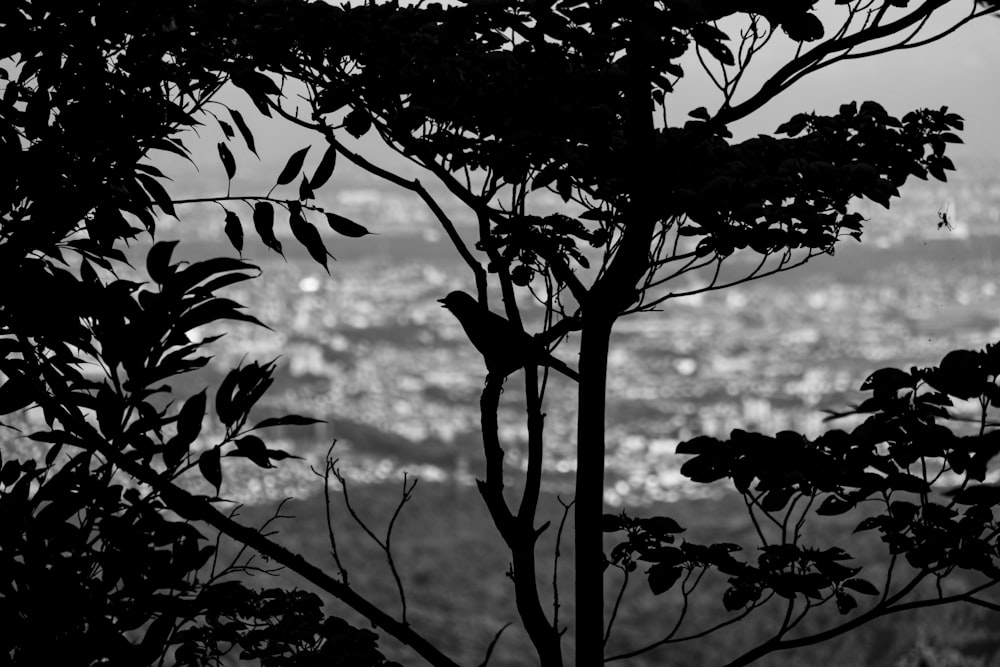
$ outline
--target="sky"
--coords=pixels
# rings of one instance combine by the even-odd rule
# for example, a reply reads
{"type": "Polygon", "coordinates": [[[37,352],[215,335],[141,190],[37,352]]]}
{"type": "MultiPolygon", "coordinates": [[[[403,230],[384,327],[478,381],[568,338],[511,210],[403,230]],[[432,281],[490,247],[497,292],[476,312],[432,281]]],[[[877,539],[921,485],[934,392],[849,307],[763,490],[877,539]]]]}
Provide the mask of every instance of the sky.
{"type": "MultiPolygon", "coordinates": [[[[746,121],[732,128],[737,137],[772,131],[782,122],[798,112],[833,113],[843,102],[876,100],[897,117],[917,108],[938,108],[945,105],[966,119],[966,127],[962,135],[967,143],[954,152],[955,159],[994,156],[1000,159],[1000,124],[997,117],[1000,108],[1000,19],[985,17],[973,21],[937,42],[920,47],[832,65],[801,80],[746,121]]],[[[790,52],[781,44],[770,44],[751,67],[758,81],[784,63],[790,52]]],[[[679,94],[693,98],[718,100],[719,95],[701,80],[679,94]]],[[[824,17],[828,26],[835,17],[828,14],[824,17]]],[[[748,85],[746,93],[753,92],[754,86],[748,85]]],[[[967,6],[966,1],[954,4],[967,6]]]]}
{"type": "MultiPolygon", "coordinates": [[[[737,139],[770,132],[797,112],[833,113],[842,102],[876,100],[898,117],[915,108],[947,106],[967,120],[962,136],[966,145],[950,147],[949,152],[959,169],[990,159],[1000,159],[1000,76],[1000,20],[989,16],[974,21],[938,42],[921,47],[833,65],[803,79],[746,120],[732,127],[737,139]]],[[[324,149],[318,137],[289,129],[286,123],[257,124],[258,114],[246,103],[247,115],[257,132],[264,170],[277,173],[292,150],[312,143],[316,145],[305,165],[309,173],[324,149]]],[[[718,107],[721,98],[704,76],[698,76],[698,63],[689,57],[683,63],[688,74],[668,100],[671,123],[682,122],[689,110],[705,105],[710,111],[718,107]]],[[[751,94],[766,76],[789,58],[790,40],[777,39],[760,53],[747,77],[745,94],[751,94]]],[[[214,148],[218,138],[207,134],[193,143],[200,170],[197,180],[219,182],[210,176],[216,170],[221,174],[214,148]]],[[[368,137],[362,144],[363,151],[384,163],[399,166],[401,161],[368,137]]],[[[242,92],[227,97],[243,107],[242,92]]],[[[954,0],[954,7],[968,6],[968,0],[954,0]]],[[[837,16],[825,14],[828,27],[837,16]]],[[[191,173],[178,179],[190,183],[191,173]]]]}

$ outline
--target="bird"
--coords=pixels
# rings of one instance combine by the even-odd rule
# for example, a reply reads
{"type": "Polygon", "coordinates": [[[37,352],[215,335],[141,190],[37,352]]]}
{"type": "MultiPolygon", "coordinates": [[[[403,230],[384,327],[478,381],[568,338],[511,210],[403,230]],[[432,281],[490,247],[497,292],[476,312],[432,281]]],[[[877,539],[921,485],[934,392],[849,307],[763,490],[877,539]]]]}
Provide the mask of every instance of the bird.
{"type": "Polygon", "coordinates": [[[484,357],[488,374],[487,380],[493,377],[505,378],[520,368],[530,364],[550,367],[575,381],[579,382],[579,373],[552,355],[543,345],[530,335],[514,326],[510,321],[482,306],[474,297],[463,291],[453,291],[438,301],[458,319],[471,343],[484,357]]]}

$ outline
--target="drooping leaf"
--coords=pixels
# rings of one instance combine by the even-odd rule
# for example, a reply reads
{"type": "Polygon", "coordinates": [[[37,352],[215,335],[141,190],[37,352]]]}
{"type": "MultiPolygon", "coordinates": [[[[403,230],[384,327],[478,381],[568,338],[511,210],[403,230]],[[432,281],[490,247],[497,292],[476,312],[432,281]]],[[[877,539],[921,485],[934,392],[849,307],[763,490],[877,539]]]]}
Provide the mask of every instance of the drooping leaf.
{"type": "Polygon", "coordinates": [[[227,109],[236,125],[249,149],[256,155],[255,140],[251,131],[240,112],[234,109],[227,107],[227,109]]]}
{"type": "Polygon", "coordinates": [[[235,408],[234,397],[234,393],[238,388],[241,371],[240,367],[230,370],[223,380],[216,392],[215,406],[217,415],[222,423],[228,427],[233,425],[239,417],[238,412],[235,408]]]}
{"type": "Polygon", "coordinates": [[[225,142],[219,142],[217,145],[218,154],[226,172],[228,180],[232,180],[236,172],[236,166],[234,158],[225,142]]]}
{"type": "Polygon", "coordinates": [[[199,458],[198,464],[199,470],[204,478],[214,487],[217,493],[219,492],[222,480],[221,465],[221,450],[219,446],[215,446],[203,452],[199,458]]]}
{"type": "Polygon", "coordinates": [[[282,255],[282,245],[276,238],[273,231],[274,217],[274,209],[270,202],[263,201],[257,203],[254,208],[253,217],[254,226],[263,243],[269,248],[282,255]]]}
{"type": "Polygon", "coordinates": [[[242,253],[244,238],[244,234],[241,222],[239,218],[235,212],[227,210],[225,216],[225,222],[224,231],[231,244],[240,253],[242,253]]]}
{"type": "Polygon", "coordinates": [[[233,129],[231,125],[227,122],[220,119],[216,119],[219,125],[223,132],[226,139],[230,139],[234,138],[235,134],[233,129]]]}
{"type": "Polygon", "coordinates": [[[31,395],[28,381],[23,378],[17,377],[10,378],[0,386],[0,415],[4,415],[19,411],[31,404],[31,395]]]}
{"type": "Polygon", "coordinates": [[[206,391],[202,391],[192,396],[185,402],[178,415],[177,424],[177,432],[178,436],[190,442],[194,441],[200,433],[206,409],[206,404],[207,400],[206,391]]]}
{"type": "Polygon", "coordinates": [[[327,261],[327,251],[316,227],[306,220],[303,216],[300,208],[294,207],[290,214],[289,224],[293,235],[307,250],[312,258],[328,272],[327,261]]]}

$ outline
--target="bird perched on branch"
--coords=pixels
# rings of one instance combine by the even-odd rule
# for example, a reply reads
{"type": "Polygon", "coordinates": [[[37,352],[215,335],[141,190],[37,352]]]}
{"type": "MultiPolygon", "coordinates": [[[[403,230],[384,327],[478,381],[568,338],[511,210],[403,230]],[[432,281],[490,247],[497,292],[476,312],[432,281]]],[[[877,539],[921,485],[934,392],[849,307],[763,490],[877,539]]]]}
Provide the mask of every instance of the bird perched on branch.
{"type": "Polygon", "coordinates": [[[505,377],[528,364],[550,367],[575,381],[579,381],[579,374],[565,363],[551,355],[540,342],[525,332],[518,329],[509,321],[485,308],[473,296],[461,291],[454,291],[438,301],[456,317],[472,343],[483,355],[489,376],[505,377]]]}

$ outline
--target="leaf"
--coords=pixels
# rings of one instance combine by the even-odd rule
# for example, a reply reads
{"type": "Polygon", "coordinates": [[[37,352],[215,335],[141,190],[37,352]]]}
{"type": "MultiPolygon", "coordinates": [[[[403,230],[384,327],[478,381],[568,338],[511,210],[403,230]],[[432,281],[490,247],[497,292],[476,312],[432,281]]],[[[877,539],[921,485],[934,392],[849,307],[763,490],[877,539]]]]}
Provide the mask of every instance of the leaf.
{"type": "Polygon", "coordinates": [[[799,42],[808,41],[814,41],[820,39],[824,36],[824,27],[822,21],[814,14],[806,12],[797,13],[792,10],[786,17],[781,26],[788,36],[792,39],[799,42]]]}
{"type": "Polygon", "coordinates": [[[775,133],[780,134],[784,134],[793,137],[802,132],[807,126],[810,120],[810,115],[800,113],[795,115],[788,121],[781,124],[776,128],[775,133]]]}
{"type": "Polygon", "coordinates": [[[289,221],[292,234],[307,250],[312,258],[329,273],[327,265],[327,251],[318,231],[315,226],[305,220],[300,210],[296,207],[291,212],[289,221]]]}
{"type": "Polygon", "coordinates": [[[767,512],[777,512],[782,510],[787,504],[795,492],[794,489],[789,488],[785,489],[775,489],[768,492],[763,498],[760,503],[761,509],[767,512]]]}
{"type": "Polygon", "coordinates": [[[842,591],[837,591],[835,596],[837,609],[842,614],[846,614],[848,613],[857,607],[857,602],[854,597],[842,591]]]}
{"type": "Polygon", "coordinates": [[[746,607],[746,605],[759,599],[760,594],[760,590],[752,586],[732,586],[723,593],[723,604],[728,611],[736,611],[746,607]]]}
{"type": "Polygon", "coordinates": [[[296,456],[282,450],[271,449],[267,449],[267,454],[270,459],[276,461],[283,460],[289,458],[293,458],[302,460],[302,457],[296,456]]]}
{"type": "Polygon", "coordinates": [[[345,115],[343,125],[345,130],[355,138],[360,138],[364,135],[371,129],[372,123],[370,116],[365,111],[355,108],[345,115]]]}
{"type": "Polygon", "coordinates": [[[307,177],[303,175],[299,188],[298,200],[303,201],[309,200],[315,198],[315,193],[307,177]]]}
{"type": "Polygon", "coordinates": [[[611,217],[611,212],[600,209],[592,209],[586,211],[579,216],[579,218],[584,220],[605,221],[609,220],[611,217]]]}
{"type": "Polygon", "coordinates": [[[216,119],[222,130],[226,138],[230,139],[234,138],[235,134],[232,126],[228,123],[220,119],[216,119]]]}
{"type": "Polygon", "coordinates": [[[532,191],[543,188],[555,181],[561,168],[560,163],[551,163],[539,171],[533,180],[531,186],[532,191]]]}
{"type": "Polygon", "coordinates": [[[844,581],[842,585],[844,587],[859,593],[872,596],[879,595],[880,591],[871,583],[864,579],[856,578],[844,581]]]}
{"type": "Polygon", "coordinates": [[[669,565],[665,563],[657,563],[650,568],[648,572],[648,582],[651,592],[655,595],[659,595],[669,590],[677,581],[683,573],[683,568],[669,565]]]}
{"type": "Polygon", "coordinates": [[[277,181],[277,185],[285,185],[294,180],[301,170],[306,155],[311,147],[306,147],[294,152],[289,158],[279,175],[277,181]]]}
{"type": "Polygon", "coordinates": [[[178,415],[177,424],[177,432],[178,436],[190,442],[194,441],[200,433],[206,409],[206,404],[207,400],[206,391],[202,391],[192,396],[185,402],[178,415]]]}
{"type": "Polygon", "coordinates": [[[328,181],[332,174],[336,165],[337,157],[337,149],[331,144],[324,154],[312,177],[309,181],[312,188],[317,189],[321,187],[328,181]]]}
{"type": "Polygon", "coordinates": [[[227,175],[228,180],[232,180],[236,172],[236,166],[234,158],[226,144],[222,142],[217,144],[218,153],[227,175]]]}
{"type": "Polygon", "coordinates": [[[991,506],[1000,504],[1000,486],[985,484],[980,484],[957,491],[959,492],[946,494],[954,496],[954,500],[957,504],[968,505],[980,505],[991,506]]]}
{"type": "Polygon", "coordinates": [[[169,279],[176,269],[176,265],[170,265],[170,261],[173,251],[179,241],[163,241],[155,243],[147,253],[146,266],[147,272],[152,280],[161,285],[169,279]]]}
{"type": "Polygon", "coordinates": [[[256,155],[255,141],[252,132],[239,111],[227,107],[228,110],[231,116],[249,149],[256,155]]]}
{"type": "Polygon", "coordinates": [[[173,471],[182,463],[189,452],[191,443],[178,436],[174,436],[165,444],[162,455],[164,464],[166,465],[167,469],[173,471]]]}
{"type": "Polygon", "coordinates": [[[250,429],[251,431],[261,429],[277,426],[283,426],[290,425],[299,426],[310,425],[318,423],[327,423],[323,420],[296,415],[284,415],[286,416],[265,419],[259,422],[250,429]]]}
{"type": "Polygon", "coordinates": [[[277,85],[271,78],[264,74],[251,69],[245,69],[231,74],[232,83],[237,86],[245,90],[252,89],[268,95],[280,95],[280,90],[277,85]]]}
{"type": "Polygon", "coordinates": [[[718,451],[724,447],[718,439],[709,436],[699,435],[689,440],[683,441],[676,446],[675,453],[682,455],[695,455],[700,454],[708,450],[709,452],[718,451]]]}
{"type": "Polygon", "coordinates": [[[199,469],[204,478],[215,488],[217,494],[219,493],[222,479],[221,466],[221,451],[219,446],[215,446],[200,455],[198,465],[199,469]]]}
{"type": "Polygon", "coordinates": [[[364,236],[370,234],[369,230],[362,226],[344,217],[334,213],[326,213],[326,217],[328,224],[332,230],[341,235],[352,238],[359,238],[364,236]]]}
{"type": "Polygon", "coordinates": [[[233,395],[238,386],[241,373],[241,368],[236,368],[231,370],[223,380],[216,392],[215,406],[217,415],[222,423],[228,427],[234,424],[237,420],[239,416],[238,412],[235,408],[234,399],[233,395]]]}
{"type": "Polygon", "coordinates": [[[155,203],[166,213],[176,218],[176,213],[171,199],[166,191],[156,178],[139,172],[136,176],[137,179],[152,198],[155,203]]]}
{"type": "Polygon", "coordinates": [[[21,465],[19,461],[15,460],[8,460],[0,470],[0,485],[9,487],[17,481],[21,473],[21,465]]]}
{"type": "Polygon", "coordinates": [[[889,488],[894,491],[899,491],[917,494],[923,494],[929,492],[930,486],[928,482],[922,478],[906,473],[893,473],[886,476],[886,482],[889,488]]]}
{"type": "Polygon", "coordinates": [[[620,515],[605,513],[602,517],[602,532],[616,532],[624,529],[624,523],[623,519],[620,515]]]}
{"type": "Polygon", "coordinates": [[[685,532],[685,529],[679,525],[677,521],[671,518],[663,516],[656,516],[640,520],[639,523],[648,532],[658,536],[676,533],[685,532]]]}
{"type": "Polygon", "coordinates": [[[872,390],[876,396],[885,395],[895,397],[895,393],[900,389],[913,387],[917,381],[908,373],[897,368],[884,368],[878,370],[873,373],[865,380],[861,386],[861,391],[872,390]]]}
{"type": "Polygon", "coordinates": [[[282,245],[276,238],[273,231],[274,213],[273,206],[268,202],[259,202],[254,206],[253,219],[254,225],[257,232],[263,243],[269,248],[282,255],[282,245]]]}
{"type": "Polygon", "coordinates": [[[4,415],[19,411],[27,407],[32,403],[29,382],[23,378],[17,377],[9,378],[3,385],[0,385],[0,415],[4,415]]]}
{"type": "Polygon", "coordinates": [[[268,451],[265,444],[258,436],[252,435],[247,435],[235,441],[237,451],[228,455],[231,456],[242,456],[247,458],[260,467],[265,468],[272,468],[273,466],[268,457],[268,451]]]}
{"type": "Polygon", "coordinates": [[[232,83],[246,92],[256,107],[263,115],[270,117],[271,113],[268,107],[268,95],[280,95],[280,90],[274,82],[266,75],[251,69],[246,69],[232,73],[231,78],[232,83]]]}
{"type": "Polygon", "coordinates": [[[857,503],[841,499],[831,494],[825,499],[816,510],[817,515],[832,516],[843,514],[849,511],[855,507],[857,503]]]}
{"type": "Polygon", "coordinates": [[[186,291],[205,282],[203,293],[211,292],[207,285],[215,285],[214,289],[218,289],[227,284],[251,278],[245,274],[223,275],[231,272],[247,270],[260,270],[255,266],[242,260],[228,257],[215,257],[210,259],[193,263],[183,270],[178,272],[176,277],[172,282],[171,286],[181,291],[186,291]]]}
{"type": "Polygon", "coordinates": [[[701,106],[689,112],[689,116],[696,119],[708,121],[710,118],[710,114],[704,106],[701,106]]]}
{"type": "Polygon", "coordinates": [[[186,332],[197,327],[227,319],[246,322],[271,330],[254,316],[239,311],[243,306],[229,299],[216,297],[198,304],[183,313],[176,321],[177,330],[186,332]]]}
{"type": "Polygon", "coordinates": [[[569,175],[564,173],[559,175],[556,180],[556,188],[559,195],[564,202],[568,202],[572,195],[572,181],[569,175]]]}
{"type": "Polygon", "coordinates": [[[244,234],[241,222],[238,216],[232,211],[227,210],[225,216],[225,222],[224,231],[230,242],[237,251],[242,254],[244,239],[244,234]]]}

